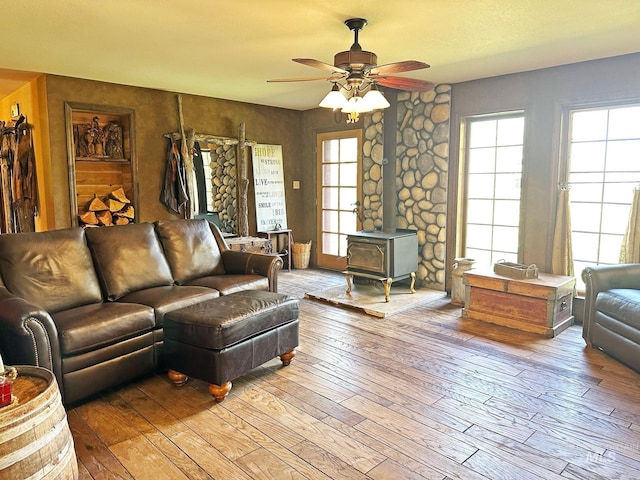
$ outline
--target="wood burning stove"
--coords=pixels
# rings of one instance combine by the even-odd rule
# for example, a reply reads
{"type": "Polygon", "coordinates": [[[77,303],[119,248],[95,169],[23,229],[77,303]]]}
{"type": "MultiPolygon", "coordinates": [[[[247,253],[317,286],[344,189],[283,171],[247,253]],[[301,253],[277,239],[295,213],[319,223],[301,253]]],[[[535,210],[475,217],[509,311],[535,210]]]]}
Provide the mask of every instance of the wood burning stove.
{"type": "Polygon", "coordinates": [[[385,288],[385,300],[389,302],[389,291],[393,281],[411,278],[410,291],[414,293],[415,272],[418,266],[418,247],[417,232],[413,230],[398,230],[394,232],[383,232],[379,231],[369,232],[360,231],[347,236],[347,269],[345,273],[347,277],[347,294],[351,289],[351,277],[355,276],[378,280],[382,281],[385,288]]]}
{"type": "MultiPolygon", "coordinates": [[[[396,183],[396,128],[384,128],[383,133],[382,193],[383,206],[382,231],[361,231],[347,235],[347,270],[345,271],[347,283],[347,294],[351,291],[351,276],[368,278],[382,281],[385,289],[385,301],[389,301],[390,288],[393,281],[411,278],[410,291],[414,293],[415,276],[418,268],[418,242],[416,230],[396,229],[397,200],[396,183]]],[[[384,125],[395,125],[398,117],[397,91],[389,88],[385,93],[391,105],[384,112],[384,125]]]]}

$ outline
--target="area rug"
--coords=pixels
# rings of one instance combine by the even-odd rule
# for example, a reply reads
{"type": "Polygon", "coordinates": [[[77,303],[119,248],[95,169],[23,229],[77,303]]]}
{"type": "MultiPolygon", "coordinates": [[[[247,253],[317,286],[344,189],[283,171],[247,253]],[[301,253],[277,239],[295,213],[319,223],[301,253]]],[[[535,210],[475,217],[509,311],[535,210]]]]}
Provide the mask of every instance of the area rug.
{"type": "Polygon", "coordinates": [[[322,290],[305,293],[305,298],[333,304],[345,308],[355,309],[376,317],[382,318],[393,315],[421,303],[427,303],[445,297],[445,292],[422,288],[416,289],[416,293],[411,294],[407,285],[391,286],[389,302],[385,302],[384,288],[381,282],[374,284],[354,284],[350,293],[346,294],[346,280],[345,284],[328,288],[322,290]]]}

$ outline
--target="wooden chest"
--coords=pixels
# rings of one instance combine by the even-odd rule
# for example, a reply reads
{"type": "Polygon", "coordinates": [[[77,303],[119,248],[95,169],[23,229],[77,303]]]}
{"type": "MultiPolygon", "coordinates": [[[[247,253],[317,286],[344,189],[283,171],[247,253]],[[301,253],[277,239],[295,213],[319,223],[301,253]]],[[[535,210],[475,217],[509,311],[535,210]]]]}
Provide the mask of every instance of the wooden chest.
{"type": "Polygon", "coordinates": [[[498,275],[488,269],[473,269],[464,273],[463,280],[465,287],[465,306],[463,310],[463,316],[530,332],[539,333],[549,337],[555,336],[573,324],[572,306],[575,278],[542,273],[535,279],[513,279],[498,275]]]}
{"type": "Polygon", "coordinates": [[[266,238],[254,237],[234,237],[230,238],[225,239],[229,249],[233,250],[246,252],[271,253],[271,240],[266,238]]]}

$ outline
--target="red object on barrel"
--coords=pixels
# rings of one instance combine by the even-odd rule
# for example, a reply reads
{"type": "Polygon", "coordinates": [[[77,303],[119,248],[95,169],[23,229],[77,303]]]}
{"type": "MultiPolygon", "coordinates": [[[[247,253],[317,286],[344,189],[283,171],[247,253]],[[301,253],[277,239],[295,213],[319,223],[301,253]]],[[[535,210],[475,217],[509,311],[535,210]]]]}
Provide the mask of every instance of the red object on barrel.
{"type": "Polygon", "coordinates": [[[10,404],[12,399],[11,390],[12,392],[12,381],[8,378],[0,377],[0,407],[10,404]]]}

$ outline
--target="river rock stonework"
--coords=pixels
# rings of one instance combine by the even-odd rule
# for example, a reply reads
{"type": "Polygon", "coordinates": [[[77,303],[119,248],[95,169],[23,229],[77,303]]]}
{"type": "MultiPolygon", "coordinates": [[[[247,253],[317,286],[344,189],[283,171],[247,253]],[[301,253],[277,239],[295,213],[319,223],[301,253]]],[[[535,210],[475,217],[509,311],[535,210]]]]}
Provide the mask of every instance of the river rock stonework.
{"type": "Polygon", "coordinates": [[[215,149],[211,145],[211,160],[213,204],[213,211],[217,212],[222,226],[223,231],[232,233],[235,232],[236,226],[237,197],[236,178],[236,145],[216,145],[215,149]]]}
{"type": "MultiPolygon", "coordinates": [[[[420,253],[417,276],[417,285],[440,290],[445,289],[445,271],[446,205],[448,174],[451,85],[437,85],[434,89],[424,92],[398,92],[397,140],[396,155],[396,191],[397,199],[396,228],[417,230],[420,253]]],[[[382,228],[382,198],[383,118],[382,111],[364,116],[362,211],[364,217],[363,230],[368,231],[382,228]]]]}
{"type": "Polygon", "coordinates": [[[364,115],[364,132],[362,166],[362,212],[364,219],[362,223],[363,230],[368,231],[372,231],[382,229],[382,173],[383,151],[383,113],[380,111],[376,111],[369,115],[364,115]]]}

